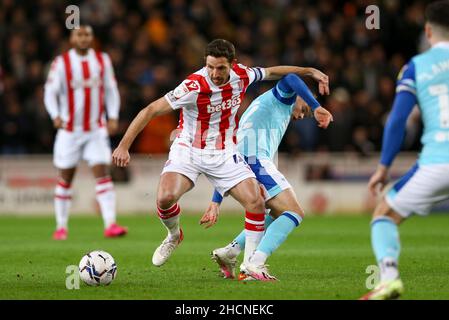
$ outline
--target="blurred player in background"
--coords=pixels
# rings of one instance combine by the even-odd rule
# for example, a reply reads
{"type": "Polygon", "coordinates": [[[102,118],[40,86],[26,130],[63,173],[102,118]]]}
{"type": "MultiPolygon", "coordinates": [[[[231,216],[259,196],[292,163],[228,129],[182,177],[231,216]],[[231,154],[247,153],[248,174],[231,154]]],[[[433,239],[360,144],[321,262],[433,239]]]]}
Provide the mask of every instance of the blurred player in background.
{"type": "Polygon", "coordinates": [[[55,210],[57,226],[53,236],[54,240],[65,240],[68,235],[68,221],[72,192],[71,186],[77,166],[81,159],[86,160],[96,179],[96,198],[99,204],[104,222],[104,236],[109,237],[121,236],[127,233],[127,229],[118,225],[116,221],[116,200],[113,182],[108,172],[108,166],[111,161],[111,151],[108,133],[115,133],[118,127],[118,119],[120,99],[112,65],[109,57],[106,53],[94,51],[91,47],[93,40],[93,31],[89,25],[83,25],[78,29],[72,30],[70,40],[72,49],[55,58],[51,66],[45,86],[45,105],[54,125],[58,129],[54,146],[54,164],[59,170],[59,179],[55,191],[55,210]]]}
{"type": "MultiPolygon", "coordinates": [[[[279,81],[276,86],[263,94],[253,101],[242,116],[237,134],[238,149],[250,167],[263,190],[266,206],[270,210],[265,219],[265,233],[255,252],[248,260],[244,260],[240,268],[239,280],[245,280],[254,279],[264,281],[277,280],[269,272],[265,263],[268,257],[285,241],[287,237],[301,222],[304,217],[304,213],[291,186],[283,175],[274,164],[274,157],[291,119],[297,120],[303,118],[311,109],[320,127],[327,128],[332,119],[332,115],[319,104],[300,77],[294,74],[288,74],[279,81]]],[[[225,247],[213,250],[212,257],[219,265],[225,278],[235,278],[236,258],[245,247],[245,231],[242,231],[232,242],[225,247]]],[[[221,194],[215,191],[212,201],[199,223],[209,227],[216,222],[219,212],[219,206],[222,200],[221,194]]]]}
{"type": "Polygon", "coordinates": [[[369,189],[375,195],[377,185],[382,190],[387,182],[389,169],[395,157],[401,149],[407,119],[414,106],[418,105],[421,111],[424,128],[421,140],[423,147],[416,164],[400,179],[391,188],[374,210],[371,226],[371,239],[374,252],[381,271],[380,283],[370,292],[360,299],[365,300],[380,300],[397,298],[404,292],[403,284],[399,277],[398,266],[400,247],[398,225],[413,213],[424,215],[428,214],[434,204],[449,198],[449,18],[449,1],[438,1],[428,5],[426,12],[425,34],[431,46],[429,50],[412,58],[403,68],[398,77],[396,94],[391,113],[384,129],[382,152],[379,166],[369,181],[369,189]]]}
{"type": "Polygon", "coordinates": [[[181,108],[179,129],[182,129],[173,143],[159,182],[157,198],[157,210],[161,221],[168,230],[168,235],[154,252],[152,261],[155,266],[163,265],[182,240],[183,236],[179,223],[181,209],[178,202],[182,195],[192,189],[199,175],[204,174],[222,196],[226,191],[237,200],[246,210],[245,232],[246,236],[245,256],[249,256],[257,246],[264,232],[264,222],[265,208],[255,176],[236,148],[236,133],[238,125],[237,113],[248,86],[255,82],[265,80],[276,80],[289,73],[295,73],[304,76],[309,76],[318,81],[321,91],[328,90],[328,77],[315,69],[290,66],[279,66],[267,68],[251,68],[236,63],[234,45],[227,40],[217,39],[207,45],[204,56],[206,66],[189,76],[176,88],[157,100],[151,103],[138,114],[131,124],[113,155],[114,164],[125,166],[130,162],[129,148],[138,134],[152,118],[181,108]]]}

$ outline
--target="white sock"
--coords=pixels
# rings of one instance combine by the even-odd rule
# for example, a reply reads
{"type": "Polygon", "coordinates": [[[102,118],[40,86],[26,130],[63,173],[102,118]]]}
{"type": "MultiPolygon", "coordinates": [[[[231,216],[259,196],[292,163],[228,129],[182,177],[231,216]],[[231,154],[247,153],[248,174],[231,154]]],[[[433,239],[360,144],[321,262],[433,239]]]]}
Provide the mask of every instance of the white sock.
{"type": "Polygon", "coordinates": [[[261,251],[257,250],[256,250],[254,254],[252,255],[250,259],[250,263],[258,265],[266,264],[265,263],[269,255],[261,251]]]}
{"type": "Polygon", "coordinates": [[[170,239],[179,239],[180,235],[179,221],[180,215],[180,206],[176,203],[167,209],[163,209],[158,206],[157,209],[158,214],[161,221],[164,225],[168,231],[168,232],[170,239]]]}
{"type": "Polygon", "coordinates": [[[251,256],[252,256],[261,240],[264,234],[265,213],[253,213],[246,211],[245,218],[245,243],[244,258],[243,263],[248,263],[251,256]]]}
{"type": "Polygon", "coordinates": [[[96,188],[95,186],[96,192],[96,198],[98,202],[100,207],[105,229],[109,227],[112,224],[116,222],[116,197],[113,183],[111,177],[104,177],[97,179],[96,188]]]}
{"type": "Polygon", "coordinates": [[[244,254],[244,264],[248,263],[250,258],[254,253],[263,236],[263,231],[261,232],[257,232],[249,230],[246,230],[246,240],[244,254]]]}
{"type": "Polygon", "coordinates": [[[69,211],[71,203],[72,195],[72,191],[71,186],[63,181],[59,181],[55,189],[55,194],[54,201],[56,221],[56,225],[57,229],[63,228],[68,229],[68,223],[69,211]]]}
{"type": "Polygon", "coordinates": [[[399,277],[398,266],[397,260],[393,258],[385,258],[380,262],[379,266],[381,271],[381,282],[394,280],[399,277]]]}

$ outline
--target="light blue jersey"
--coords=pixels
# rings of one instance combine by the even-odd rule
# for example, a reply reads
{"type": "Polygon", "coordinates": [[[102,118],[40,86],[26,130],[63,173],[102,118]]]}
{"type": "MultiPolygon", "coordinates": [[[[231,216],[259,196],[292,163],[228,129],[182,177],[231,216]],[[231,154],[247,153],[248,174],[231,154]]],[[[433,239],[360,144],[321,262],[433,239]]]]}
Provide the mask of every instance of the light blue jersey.
{"type": "Polygon", "coordinates": [[[403,176],[396,182],[387,194],[386,199],[388,205],[403,217],[408,217],[411,213],[427,214],[433,205],[448,198],[449,146],[449,42],[440,42],[425,52],[414,57],[401,71],[398,78],[395,101],[384,130],[381,163],[388,167],[400,150],[406,126],[407,118],[415,105],[419,106],[424,127],[421,139],[423,147],[416,164],[403,176]]]}
{"type": "MultiPolygon", "coordinates": [[[[252,102],[239,121],[240,125],[236,135],[237,139],[237,146],[239,151],[244,157],[246,162],[254,173],[258,182],[262,185],[265,190],[264,195],[266,201],[275,196],[283,190],[291,187],[283,175],[277,169],[272,160],[286,131],[294,109],[297,96],[300,96],[312,110],[316,110],[320,105],[300,77],[295,74],[288,74],[278,81],[275,87],[260,96],[252,102]]],[[[216,190],[214,191],[213,202],[220,203],[223,195],[216,190]]]]}
{"type": "Polygon", "coordinates": [[[405,90],[411,92],[416,95],[417,102],[419,106],[424,126],[424,130],[421,140],[423,148],[418,161],[419,165],[449,163],[449,42],[442,42],[437,44],[425,52],[414,57],[411,61],[409,69],[405,71],[398,84],[397,91],[405,90]]]}
{"type": "Polygon", "coordinates": [[[241,117],[237,134],[238,149],[240,153],[246,157],[254,156],[258,159],[273,159],[276,152],[289,124],[296,99],[296,93],[284,93],[277,86],[266,92],[253,101],[241,117]]]}

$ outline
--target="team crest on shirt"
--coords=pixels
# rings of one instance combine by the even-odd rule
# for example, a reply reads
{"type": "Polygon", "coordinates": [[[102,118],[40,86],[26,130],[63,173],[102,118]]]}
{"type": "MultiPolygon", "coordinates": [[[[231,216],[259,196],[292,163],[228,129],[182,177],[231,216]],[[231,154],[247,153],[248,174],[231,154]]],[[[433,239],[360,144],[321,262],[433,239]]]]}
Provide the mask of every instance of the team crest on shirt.
{"type": "Polygon", "coordinates": [[[197,82],[193,80],[190,81],[185,83],[187,88],[188,88],[189,91],[198,90],[199,88],[199,86],[197,82]]]}
{"type": "Polygon", "coordinates": [[[181,98],[191,91],[194,91],[199,90],[199,85],[194,80],[190,80],[182,83],[177,87],[173,90],[173,94],[174,98],[179,99],[181,98]]]}

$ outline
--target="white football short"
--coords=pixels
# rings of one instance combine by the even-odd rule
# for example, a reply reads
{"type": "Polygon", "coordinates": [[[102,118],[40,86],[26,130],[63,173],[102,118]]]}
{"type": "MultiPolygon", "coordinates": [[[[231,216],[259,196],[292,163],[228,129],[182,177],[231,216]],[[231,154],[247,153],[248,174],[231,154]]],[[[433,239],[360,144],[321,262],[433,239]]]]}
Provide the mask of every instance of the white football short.
{"type": "Polygon", "coordinates": [[[263,190],[265,202],[276,196],[284,190],[291,188],[290,184],[284,176],[278,169],[272,161],[268,159],[259,159],[254,156],[249,157],[245,156],[244,158],[256,176],[256,178],[263,190]]]}
{"type": "Polygon", "coordinates": [[[58,130],[55,141],[54,148],[53,162],[56,167],[60,169],[67,169],[76,167],[80,160],[86,160],[89,166],[94,166],[99,164],[103,164],[107,165],[111,163],[111,150],[109,137],[106,128],[103,127],[89,132],[71,132],[61,129],[58,130]]]}
{"type": "Polygon", "coordinates": [[[388,192],[386,196],[386,201],[392,209],[405,218],[414,213],[421,215],[427,215],[434,205],[449,198],[449,164],[423,165],[423,166],[416,164],[403,176],[398,180],[388,192]]]}
{"type": "Polygon", "coordinates": [[[170,150],[169,157],[165,165],[161,174],[168,172],[176,172],[182,174],[191,180],[195,184],[197,179],[200,174],[204,174],[218,192],[222,195],[242,181],[248,178],[255,178],[254,174],[241,155],[237,151],[212,154],[206,150],[192,147],[181,139],[177,139],[173,143],[170,150]]]}

